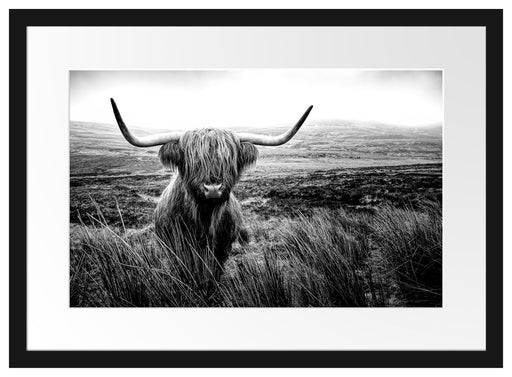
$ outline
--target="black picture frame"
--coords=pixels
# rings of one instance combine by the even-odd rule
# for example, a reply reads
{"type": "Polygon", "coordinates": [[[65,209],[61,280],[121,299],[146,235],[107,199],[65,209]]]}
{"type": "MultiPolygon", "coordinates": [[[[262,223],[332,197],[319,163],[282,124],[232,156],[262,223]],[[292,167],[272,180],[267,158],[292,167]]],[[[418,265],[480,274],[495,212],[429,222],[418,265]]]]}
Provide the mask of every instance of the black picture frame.
{"type": "Polygon", "coordinates": [[[502,10],[304,10],[10,10],[10,44],[9,48],[10,78],[10,184],[10,299],[10,367],[16,367],[502,367],[503,361],[503,167],[503,31],[502,10]],[[27,181],[26,176],[27,126],[27,28],[32,26],[289,26],[379,26],[449,26],[453,27],[478,26],[486,29],[486,229],[486,350],[481,351],[199,351],[27,351],[27,244],[26,239],[27,181]]]}

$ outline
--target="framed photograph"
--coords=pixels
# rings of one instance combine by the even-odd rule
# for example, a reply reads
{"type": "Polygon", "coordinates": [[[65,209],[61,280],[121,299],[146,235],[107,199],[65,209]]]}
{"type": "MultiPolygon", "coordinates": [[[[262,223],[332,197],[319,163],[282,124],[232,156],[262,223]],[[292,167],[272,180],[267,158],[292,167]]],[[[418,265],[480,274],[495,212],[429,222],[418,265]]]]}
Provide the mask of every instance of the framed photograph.
{"type": "Polygon", "coordinates": [[[498,10],[12,10],[10,14],[10,223],[10,266],[10,361],[12,367],[498,367],[502,366],[502,12],[498,10]]]}

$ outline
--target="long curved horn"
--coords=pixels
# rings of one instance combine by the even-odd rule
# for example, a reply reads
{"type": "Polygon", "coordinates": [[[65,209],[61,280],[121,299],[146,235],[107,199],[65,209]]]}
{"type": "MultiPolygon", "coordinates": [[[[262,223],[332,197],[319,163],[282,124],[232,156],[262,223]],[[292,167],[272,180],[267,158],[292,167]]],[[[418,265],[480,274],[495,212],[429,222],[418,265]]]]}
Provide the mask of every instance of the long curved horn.
{"type": "Polygon", "coordinates": [[[239,133],[237,134],[241,142],[249,142],[256,145],[271,146],[276,146],[284,144],[290,140],[297,133],[299,129],[305,121],[313,107],[314,106],[310,106],[296,124],[290,129],[286,132],[282,134],[277,136],[273,136],[261,135],[250,133],[239,133]]]}
{"type": "Polygon", "coordinates": [[[115,117],[121,131],[126,140],[131,144],[138,147],[149,147],[153,146],[162,145],[168,142],[173,141],[179,140],[182,134],[181,132],[172,132],[156,134],[142,137],[138,137],[132,134],[126,126],[122,119],[121,115],[113,98],[110,99],[115,117]]]}

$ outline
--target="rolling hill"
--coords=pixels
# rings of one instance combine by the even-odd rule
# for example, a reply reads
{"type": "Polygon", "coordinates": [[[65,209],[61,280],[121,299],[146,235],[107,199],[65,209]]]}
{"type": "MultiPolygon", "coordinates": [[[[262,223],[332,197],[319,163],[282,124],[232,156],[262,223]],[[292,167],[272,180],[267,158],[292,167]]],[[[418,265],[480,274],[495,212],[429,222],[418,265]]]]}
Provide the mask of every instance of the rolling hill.
{"type": "MultiPolygon", "coordinates": [[[[250,174],[262,172],[270,174],[278,174],[282,171],[318,170],[318,169],[405,165],[410,164],[438,163],[442,162],[442,125],[418,127],[404,127],[379,123],[332,120],[324,120],[304,125],[295,137],[288,143],[279,147],[259,147],[260,157],[258,164],[250,174]]],[[[71,176],[96,175],[120,175],[165,173],[157,158],[158,147],[146,148],[136,148],[127,143],[115,124],[107,124],[72,121],[70,125],[70,138],[71,176]]],[[[258,128],[255,132],[266,134],[277,134],[286,130],[291,125],[278,125],[266,128],[258,128]]],[[[130,126],[131,130],[139,136],[164,131],[144,129],[130,126]]],[[[251,132],[246,128],[235,128],[234,132],[251,132]]]]}

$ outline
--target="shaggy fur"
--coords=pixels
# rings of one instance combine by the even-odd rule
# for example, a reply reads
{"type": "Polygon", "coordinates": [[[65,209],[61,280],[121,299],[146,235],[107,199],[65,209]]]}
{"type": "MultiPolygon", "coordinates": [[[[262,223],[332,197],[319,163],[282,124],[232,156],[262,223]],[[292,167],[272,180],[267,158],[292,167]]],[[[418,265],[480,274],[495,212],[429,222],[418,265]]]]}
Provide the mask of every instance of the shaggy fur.
{"type": "Polygon", "coordinates": [[[172,242],[169,238],[169,226],[176,226],[192,234],[202,247],[212,247],[218,261],[222,265],[231,249],[232,243],[238,238],[247,242],[247,232],[243,229],[240,204],[231,192],[244,170],[257,161],[258,151],[253,144],[240,142],[236,135],[229,131],[214,129],[202,129],[186,132],[179,141],[164,144],[159,151],[160,160],[164,165],[178,171],[164,191],[155,211],[155,230],[162,239],[172,242]],[[222,184],[222,196],[218,199],[206,199],[203,184],[222,184]]]}

